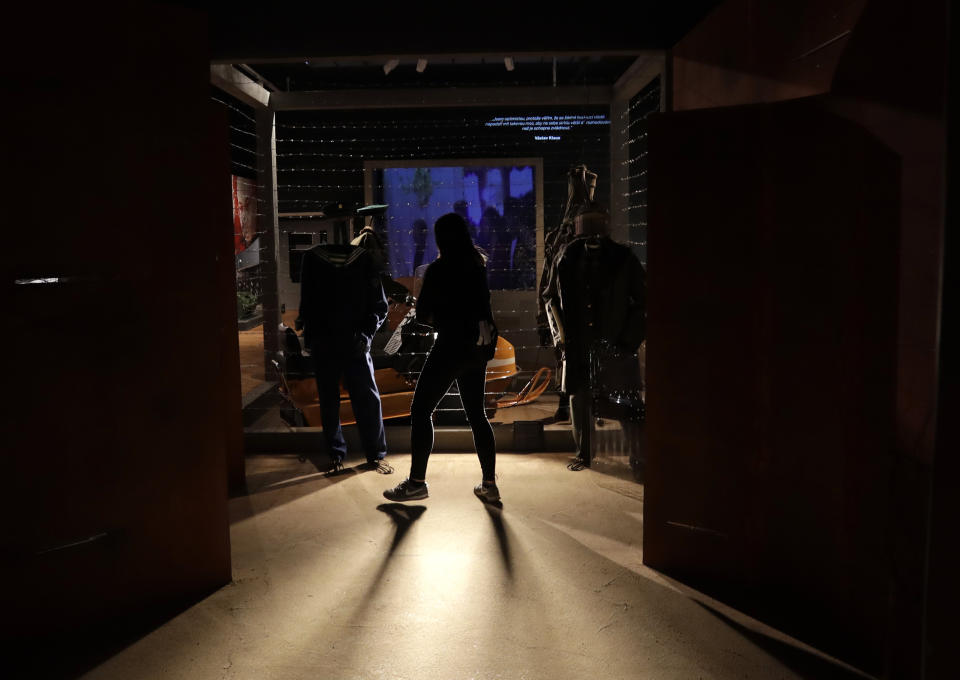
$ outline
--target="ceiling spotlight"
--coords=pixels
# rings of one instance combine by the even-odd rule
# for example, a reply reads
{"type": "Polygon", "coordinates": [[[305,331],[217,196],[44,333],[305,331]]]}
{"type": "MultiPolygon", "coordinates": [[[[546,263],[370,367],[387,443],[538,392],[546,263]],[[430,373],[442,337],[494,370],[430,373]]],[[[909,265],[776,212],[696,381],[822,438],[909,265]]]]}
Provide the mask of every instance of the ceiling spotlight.
{"type": "Polygon", "coordinates": [[[384,65],[383,68],[385,75],[389,74],[399,63],[399,59],[389,59],[384,65]]]}
{"type": "Polygon", "coordinates": [[[427,59],[421,58],[417,60],[416,71],[421,74],[426,68],[427,66],[427,59]]]}
{"type": "Polygon", "coordinates": [[[504,64],[507,71],[511,72],[515,69],[514,62],[512,57],[504,57],[504,64]]]}

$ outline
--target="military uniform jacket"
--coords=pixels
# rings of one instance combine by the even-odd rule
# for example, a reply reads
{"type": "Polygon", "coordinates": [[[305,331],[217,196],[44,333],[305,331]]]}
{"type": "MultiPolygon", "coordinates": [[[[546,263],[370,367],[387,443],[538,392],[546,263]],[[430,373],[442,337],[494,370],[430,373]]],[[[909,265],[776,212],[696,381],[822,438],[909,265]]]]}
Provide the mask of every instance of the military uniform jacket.
{"type": "Polygon", "coordinates": [[[304,340],[308,346],[317,341],[347,341],[356,334],[363,334],[369,341],[385,318],[388,308],[377,265],[370,253],[365,248],[349,245],[319,245],[304,253],[301,275],[300,317],[304,327],[304,340]]]}
{"type": "Polygon", "coordinates": [[[595,341],[606,341],[625,351],[635,352],[645,338],[646,318],[645,279],[644,268],[629,247],[605,238],[600,239],[596,250],[587,250],[587,239],[579,238],[567,245],[560,257],[556,272],[556,298],[565,332],[565,358],[567,364],[569,386],[574,389],[584,377],[589,349],[595,341]]]}

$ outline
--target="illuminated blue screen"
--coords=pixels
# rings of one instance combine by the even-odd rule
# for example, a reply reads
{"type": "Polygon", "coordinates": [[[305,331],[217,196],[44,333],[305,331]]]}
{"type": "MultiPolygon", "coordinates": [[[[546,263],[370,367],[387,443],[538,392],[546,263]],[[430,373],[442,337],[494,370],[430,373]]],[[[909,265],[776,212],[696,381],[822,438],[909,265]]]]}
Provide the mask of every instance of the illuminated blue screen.
{"type": "Polygon", "coordinates": [[[382,170],[382,202],[389,206],[385,218],[385,239],[388,245],[391,272],[394,278],[412,276],[417,266],[433,261],[438,256],[432,227],[437,218],[449,212],[458,212],[467,220],[475,243],[487,254],[488,279],[491,289],[530,289],[536,284],[536,179],[534,166],[488,166],[389,167],[382,170]]]}

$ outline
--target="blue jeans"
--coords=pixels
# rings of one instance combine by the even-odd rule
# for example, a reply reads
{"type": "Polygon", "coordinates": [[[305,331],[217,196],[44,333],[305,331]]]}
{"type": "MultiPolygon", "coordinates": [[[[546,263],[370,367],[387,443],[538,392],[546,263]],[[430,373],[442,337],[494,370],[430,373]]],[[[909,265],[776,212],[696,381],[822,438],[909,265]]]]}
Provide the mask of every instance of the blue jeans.
{"type": "Polygon", "coordinates": [[[342,377],[349,395],[367,462],[374,462],[386,456],[386,444],[379,391],[375,382],[373,365],[369,352],[358,355],[346,347],[341,348],[318,343],[314,348],[315,371],[321,410],[321,417],[324,437],[331,456],[340,462],[345,458],[347,449],[340,422],[340,381],[342,377]]]}

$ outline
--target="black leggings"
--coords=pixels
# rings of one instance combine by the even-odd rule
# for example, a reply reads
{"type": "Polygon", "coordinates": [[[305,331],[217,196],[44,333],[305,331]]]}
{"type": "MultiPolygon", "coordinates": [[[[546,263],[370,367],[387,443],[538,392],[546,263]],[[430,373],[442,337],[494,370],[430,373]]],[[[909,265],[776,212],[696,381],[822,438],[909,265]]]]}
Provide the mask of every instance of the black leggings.
{"type": "Polygon", "coordinates": [[[461,401],[472,430],[475,446],[480,462],[484,480],[495,480],[495,442],[492,428],[486,417],[484,399],[486,365],[484,360],[475,358],[473,347],[447,347],[435,345],[425,363],[417,383],[411,409],[411,441],[412,457],[410,479],[424,480],[428,458],[433,448],[434,438],[432,414],[454,380],[457,381],[461,401]]]}

